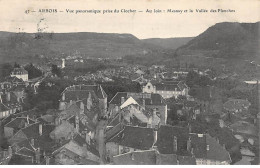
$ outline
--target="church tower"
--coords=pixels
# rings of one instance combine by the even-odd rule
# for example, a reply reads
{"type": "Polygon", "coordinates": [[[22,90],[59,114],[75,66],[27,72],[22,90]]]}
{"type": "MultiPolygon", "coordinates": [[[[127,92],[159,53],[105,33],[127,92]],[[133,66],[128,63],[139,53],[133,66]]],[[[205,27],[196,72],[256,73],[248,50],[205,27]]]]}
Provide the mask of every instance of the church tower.
{"type": "Polygon", "coordinates": [[[61,67],[62,69],[65,68],[65,59],[62,59],[62,63],[61,67]]]}

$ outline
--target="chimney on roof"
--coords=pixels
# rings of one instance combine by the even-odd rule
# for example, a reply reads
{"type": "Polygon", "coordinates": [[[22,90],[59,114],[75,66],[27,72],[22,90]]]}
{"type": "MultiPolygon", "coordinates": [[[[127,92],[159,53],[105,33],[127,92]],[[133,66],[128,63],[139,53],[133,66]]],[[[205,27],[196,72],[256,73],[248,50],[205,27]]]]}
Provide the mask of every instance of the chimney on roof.
{"type": "Polygon", "coordinates": [[[191,130],[191,125],[189,123],[188,128],[189,133],[191,133],[192,129],[191,130]]]}
{"type": "Polygon", "coordinates": [[[131,160],[135,160],[134,157],[134,153],[131,153],[131,160]]]}
{"type": "Polygon", "coordinates": [[[154,129],[153,132],[153,146],[156,144],[157,140],[157,130],[154,129]]]}
{"type": "Polygon", "coordinates": [[[177,146],[177,138],[178,137],[174,136],[173,141],[173,152],[176,153],[178,149],[177,146]]]}
{"type": "Polygon", "coordinates": [[[11,156],[12,156],[12,147],[10,145],[8,148],[8,155],[11,156]]]}
{"type": "Polygon", "coordinates": [[[187,141],[187,151],[191,151],[191,138],[189,136],[189,139],[187,141]]]}
{"type": "Polygon", "coordinates": [[[91,138],[89,134],[87,133],[86,132],[85,141],[89,144],[90,144],[90,140],[91,138]]]}
{"type": "Polygon", "coordinates": [[[37,164],[41,163],[40,162],[40,148],[37,148],[35,152],[35,159],[37,164]]]}
{"type": "Polygon", "coordinates": [[[83,114],[84,112],[84,104],[81,100],[80,102],[80,111],[81,109],[80,113],[83,114]]]}
{"type": "Polygon", "coordinates": [[[50,160],[49,156],[46,156],[46,165],[49,165],[50,164],[50,160]]]}
{"type": "Polygon", "coordinates": [[[8,90],[6,93],[6,99],[9,103],[10,99],[10,92],[8,90]]]}
{"type": "Polygon", "coordinates": [[[91,96],[92,98],[91,93],[90,91],[87,99],[87,109],[90,110],[92,106],[92,100],[91,96]]]}
{"type": "Polygon", "coordinates": [[[62,93],[62,101],[65,101],[65,93],[62,93]]]}
{"type": "Polygon", "coordinates": [[[76,132],[79,133],[79,118],[77,114],[75,117],[75,118],[76,132]]]}
{"type": "Polygon", "coordinates": [[[153,120],[156,116],[156,113],[157,111],[155,107],[153,110],[153,120]]]}
{"type": "Polygon", "coordinates": [[[119,123],[121,123],[122,117],[122,111],[123,110],[119,109],[119,123]]]}
{"type": "Polygon", "coordinates": [[[195,149],[191,148],[191,154],[193,158],[195,157],[194,150],[195,149]]]}
{"type": "Polygon", "coordinates": [[[219,144],[219,140],[220,139],[216,138],[217,143],[219,144]]]}
{"type": "Polygon", "coordinates": [[[123,97],[121,97],[121,105],[125,102],[125,98],[123,97]]]}
{"type": "Polygon", "coordinates": [[[29,121],[29,116],[28,114],[26,120],[27,118],[27,124],[29,125],[30,124],[29,121]]]}
{"type": "Polygon", "coordinates": [[[39,127],[39,134],[41,137],[42,133],[42,124],[40,122],[39,127]]]}
{"type": "Polygon", "coordinates": [[[207,151],[209,151],[209,145],[206,146],[207,151]]]}
{"type": "Polygon", "coordinates": [[[34,139],[32,137],[31,141],[31,145],[34,146],[34,139]]]}

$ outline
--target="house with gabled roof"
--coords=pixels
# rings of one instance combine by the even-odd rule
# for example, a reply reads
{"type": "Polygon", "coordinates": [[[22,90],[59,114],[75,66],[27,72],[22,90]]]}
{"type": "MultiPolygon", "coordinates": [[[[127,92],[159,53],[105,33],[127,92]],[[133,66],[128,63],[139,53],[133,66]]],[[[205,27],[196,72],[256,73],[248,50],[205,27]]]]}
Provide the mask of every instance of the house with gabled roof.
{"type": "Polygon", "coordinates": [[[131,106],[138,105],[135,107],[139,108],[148,109],[155,110],[156,114],[160,117],[160,124],[165,125],[167,120],[167,105],[165,102],[165,101],[162,96],[158,94],[148,93],[142,93],[124,92],[118,92],[111,100],[109,103],[109,114],[112,119],[121,109],[121,107],[124,107],[131,104],[131,106]],[[124,102],[124,106],[123,104],[124,102]]]}
{"type": "Polygon", "coordinates": [[[156,139],[156,132],[151,128],[134,127],[130,126],[125,126],[123,130],[120,131],[120,132],[108,139],[106,139],[106,149],[107,159],[112,160],[114,156],[129,152],[138,151],[140,151],[152,149],[156,139]]]}
{"type": "Polygon", "coordinates": [[[14,92],[6,91],[6,89],[4,93],[0,93],[0,119],[8,116],[17,112],[19,112],[23,110],[23,96],[19,95],[21,94],[15,94],[18,92],[14,92]]]}
{"type": "Polygon", "coordinates": [[[55,125],[44,125],[40,123],[35,123],[28,125],[25,127],[16,132],[13,137],[12,137],[7,141],[12,145],[12,149],[14,153],[14,157],[19,160],[19,164],[38,164],[41,162],[42,156],[50,154],[55,146],[55,141],[52,140],[49,136],[50,132],[54,129],[55,125]]]}
{"type": "MultiPolygon", "coordinates": [[[[7,117],[11,114],[11,109],[10,109],[1,102],[1,100],[0,101],[0,119],[7,117]]],[[[1,95],[0,98],[1,99],[1,95]]]]}
{"type": "Polygon", "coordinates": [[[174,97],[176,98],[181,95],[184,96],[188,96],[188,93],[189,89],[187,85],[182,81],[170,81],[172,82],[167,81],[163,81],[159,83],[149,82],[145,83],[142,88],[142,92],[145,93],[156,93],[160,94],[163,98],[169,98],[174,97]]]}
{"type": "Polygon", "coordinates": [[[62,93],[62,97],[60,101],[60,104],[59,109],[62,110],[66,109],[66,105],[71,101],[79,101],[79,100],[83,101],[85,106],[91,106],[91,102],[87,102],[91,99],[96,99],[98,107],[102,113],[105,113],[107,109],[107,95],[103,89],[101,85],[72,85],[74,86],[67,87],[62,93]]]}
{"type": "Polygon", "coordinates": [[[68,107],[64,110],[58,113],[58,115],[55,120],[56,128],[56,133],[53,132],[53,135],[59,132],[61,133],[59,134],[65,134],[61,137],[65,137],[64,138],[68,136],[68,131],[71,133],[76,132],[83,135],[84,134],[90,136],[89,138],[93,139],[95,135],[95,132],[97,124],[98,116],[99,112],[94,103],[94,101],[92,105],[92,99],[91,102],[92,106],[89,107],[84,105],[83,101],[75,101],[77,102],[71,101],[68,105],[68,107]],[[68,130],[64,131],[58,131],[64,129],[65,129],[68,128],[68,130]]]}
{"type": "Polygon", "coordinates": [[[186,156],[178,156],[175,154],[160,154],[157,150],[153,149],[152,150],[136,151],[126,153],[114,156],[113,159],[113,164],[118,165],[195,165],[196,163],[195,159],[194,157],[186,156]]]}
{"type": "Polygon", "coordinates": [[[184,127],[168,126],[161,126],[158,131],[157,137],[157,141],[156,145],[160,154],[175,154],[179,157],[191,157],[195,158],[197,165],[227,165],[231,163],[230,153],[221,145],[219,143],[216,139],[207,134],[201,134],[191,133],[189,128],[184,127]]]}
{"type": "Polygon", "coordinates": [[[49,135],[49,133],[53,130],[55,126],[53,125],[46,125],[39,123],[33,123],[35,124],[31,124],[26,127],[23,128],[16,132],[8,141],[9,143],[13,145],[13,144],[17,143],[26,139],[35,139],[41,136],[46,134],[49,135]]]}
{"type": "Polygon", "coordinates": [[[15,133],[21,129],[26,127],[27,126],[31,124],[33,124],[36,122],[28,117],[16,117],[18,118],[13,118],[11,121],[4,125],[4,133],[6,138],[8,139],[12,137],[15,133]]]}
{"type": "Polygon", "coordinates": [[[56,165],[57,164],[68,165],[82,165],[80,164],[89,165],[94,165],[99,164],[100,160],[100,156],[94,145],[90,143],[87,143],[84,138],[83,139],[80,135],[76,134],[68,141],[63,145],[54,151],[53,151],[52,155],[54,156],[56,165]]]}
{"type": "Polygon", "coordinates": [[[23,68],[14,68],[14,70],[12,71],[10,76],[12,77],[16,77],[23,80],[24,81],[28,81],[28,72],[23,68]]]}

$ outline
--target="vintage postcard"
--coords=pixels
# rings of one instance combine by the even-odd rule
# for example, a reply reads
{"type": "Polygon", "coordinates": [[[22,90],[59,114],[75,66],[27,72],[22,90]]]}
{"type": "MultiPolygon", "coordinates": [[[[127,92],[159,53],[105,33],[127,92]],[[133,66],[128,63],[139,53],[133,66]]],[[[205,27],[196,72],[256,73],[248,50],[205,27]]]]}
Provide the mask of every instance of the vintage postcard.
{"type": "Polygon", "coordinates": [[[106,0],[0,0],[0,165],[150,165],[260,165],[260,160],[260,0],[252,0],[106,0]]]}

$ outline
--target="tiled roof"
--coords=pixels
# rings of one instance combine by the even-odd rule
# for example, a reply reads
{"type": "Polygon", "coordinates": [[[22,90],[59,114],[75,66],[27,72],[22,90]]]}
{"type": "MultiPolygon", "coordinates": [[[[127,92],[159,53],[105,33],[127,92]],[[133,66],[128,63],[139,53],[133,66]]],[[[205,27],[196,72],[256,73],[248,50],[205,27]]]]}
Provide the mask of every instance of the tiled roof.
{"type": "Polygon", "coordinates": [[[21,92],[25,90],[26,86],[25,84],[20,84],[16,85],[9,89],[9,91],[21,92]]]}
{"type": "Polygon", "coordinates": [[[27,72],[24,68],[13,68],[15,69],[11,72],[15,74],[13,75],[20,74],[18,75],[23,74],[28,74],[28,70],[27,72]]]}
{"type": "MultiPolygon", "coordinates": [[[[27,118],[23,117],[18,117],[14,119],[5,125],[5,127],[10,127],[16,129],[20,129],[24,127],[25,126],[25,122],[27,122],[27,118]]],[[[29,123],[29,124],[33,124],[36,122],[30,119],[28,119],[29,123]]]]}
{"type": "Polygon", "coordinates": [[[169,84],[165,84],[159,83],[154,86],[156,86],[156,90],[159,91],[175,91],[176,88],[176,91],[183,91],[179,89],[181,88],[178,87],[178,85],[169,84]]]}
{"type": "MultiPolygon", "coordinates": [[[[39,124],[41,123],[34,123],[36,124],[32,124],[20,130],[27,136],[28,140],[30,138],[36,138],[40,136],[39,131],[39,124]]],[[[47,134],[48,136],[50,132],[53,131],[53,130],[55,126],[51,125],[42,125],[42,135],[47,134]]]]}
{"type": "Polygon", "coordinates": [[[75,104],[70,105],[67,109],[66,109],[60,112],[60,116],[64,119],[67,119],[71,117],[72,116],[78,116],[80,115],[80,111],[81,109],[75,104]]]}
{"type": "Polygon", "coordinates": [[[222,161],[232,162],[231,161],[231,159],[228,151],[219,144],[216,140],[216,139],[207,134],[206,133],[206,137],[207,145],[209,145],[209,150],[207,150],[207,159],[215,160],[223,162],[222,161]]]}
{"type": "Polygon", "coordinates": [[[252,124],[248,122],[242,121],[238,121],[234,123],[235,124],[230,125],[230,128],[234,130],[234,132],[237,132],[250,135],[257,135],[257,127],[256,127],[252,124]]]}
{"type": "Polygon", "coordinates": [[[127,153],[119,155],[113,157],[113,163],[116,165],[155,165],[156,163],[156,154],[154,150],[148,150],[144,151],[137,151],[129,153],[127,153]]]}
{"type": "Polygon", "coordinates": [[[207,157],[207,153],[206,146],[207,148],[206,136],[203,134],[190,134],[189,136],[191,139],[191,148],[193,148],[193,152],[196,158],[205,158],[207,157]]]}
{"type": "Polygon", "coordinates": [[[20,149],[24,147],[25,148],[30,149],[28,150],[34,151],[34,149],[29,140],[27,139],[24,140],[13,145],[17,147],[16,148],[20,149]]]}
{"type": "Polygon", "coordinates": [[[16,154],[13,154],[11,159],[9,163],[9,165],[34,165],[34,162],[33,164],[31,159],[28,159],[28,157],[24,157],[20,155],[16,154]]]}
{"type": "Polygon", "coordinates": [[[17,83],[24,83],[24,81],[23,80],[18,78],[15,76],[12,77],[10,76],[6,77],[5,80],[6,82],[17,83]]]}
{"type": "Polygon", "coordinates": [[[26,148],[23,148],[19,149],[16,153],[16,154],[30,157],[34,157],[35,155],[34,151],[29,150],[26,148]]]}
{"type": "Polygon", "coordinates": [[[196,165],[196,161],[195,157],[185,156],[178,156],[179,165],[196,165]]]}
{"type": "Polygon", "coordinates": [[[186,155],[190,155],[190,154],[187,150],[187,142],[189,137],[188,132],[188,128],[184,127],[176,127],[164,125],[161,125],[158,131],[157,143],[156,144],[160,153],[165,154],[176,154],[184,156],[186,155]],[[177,152],[174,152],[174,146],[173,144],[174,140],[174,136],[177,137],[177,152]]]}
{"type": "Polygon", "coordinates": [[[157,154],[156,164],[159,165],[176,165],[178,164],[177,155],[175,154],[157,154]]]}
{"type": "Polygon", "coordinates": [[[81,135],[76,134],[73,139],[78,145],[83,146],[85,144],[86,144],[87,150],[97,156],[100,156],[98,151],[95,147],[94,144],[90,144],[86,143],[85,139],[80,136],[81,135]]]}
{"type": "Polygon", "coordinates": [[[12,108],[10,107],[17,105],[19,105],[20,104],[17,99],[18,99],[16,95],[12,92],[9,92],[10,96],[10,100],[7,100],[7,95],[5,94],[6,95],[1,95],[2,103],[8,107],[12,108]]]}
{"type": "Polygon", "coordinates": [[[103,99],[107,97],[107,94],[106,94],[101,86],[102,85],[76,85],[68,87],[62,92],[64,92],[66,93],[68,91],[94,91],[94,92],[97,96],[98,98],[103,99]]]}
{"type": "Polygon", "coordinates": [[[45,111],[40,110],[36,109],[32,109],[32,110],[20,112],[15,114],[15,116],[24,117],[29,116],[29,118],[31,118],[36,117],[36,118],[40,117],[40,116],[45,114],[45,111]]]}
{"type": "Polygon", "coordinates": [[[128,92],[117,92],[115,96],[113,97],[109,103],[110,104],[114,104],[121,105],[121,97],[124,97],[126,101],[127,93],[128,92]]]}
{"type": "Polygon", "coordinates": [[[55,141],[54,140],[50,138],[49,134],[55,129],[55,126],[53,125],[47,125],[43,126],[44,133],[42,134],[44,135],[37,137],[39,138],[35,138],[34,143],[34,147],[36,148],[40,148],[40,149],[45,151],[47,156],[48,155],[51,154],[54,149],[55,143],[55,141]]]}
{"type": "Polygon", "coordinates": [[[152,146],[154,141],[153,130],[152,128],[148,128],[136,127],[126,126],[123,131],[122,131],[118,134],[107,141],[110,142],[115,142],[119,144],[120,145],[133,148],[135,149],[146,150],[150,149],[152,146]]]}
{"type": "Polygon", "coordinates": [[[80,161],[81,162],[77,165],[99,165],[99,162],[94,161],[89,159],[83,158],[81,158],[80,161]]]}
{"type": "Polygon", "coordinates": [[[53,115],[52,115],[47,114],[37,119],[38,120],[44,121],[46,123],[50,123],[54,122],[54,118],[55,119],[53,115]]]}
{"type": "Polygon", "coordinates": [[[4,104],[0,102],[0,112],[6,111],[10,109],[4,105],[4,104]]]}
{"type": "Polygon", "coordinates": [[[112,99],[109,103],[110,104],[122,105],[121,104],[121,97],[124,97],[126,101],[127,99],[127,98],[131,97],[136,100],[139,104],[140,105],[142,105],[143,99],[145,100],[145,105],[165,105],[165,102],[161,95],[157,94],[138,93],[124,92],[118,92],[112,99]]]}
{"type": "Polygon", "coordinates": [[[223,104],[224,109],[228,110],[229,111],[243,110],[247,108],[251,105],[249,101],[248,100],[238,99],[231,99],[229,100],[223,104]]]}

